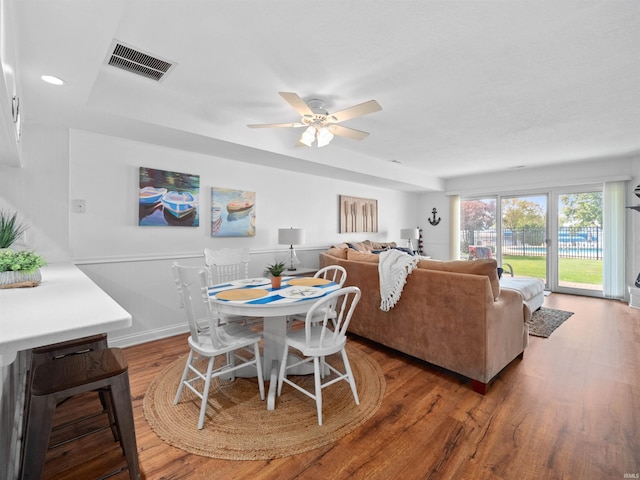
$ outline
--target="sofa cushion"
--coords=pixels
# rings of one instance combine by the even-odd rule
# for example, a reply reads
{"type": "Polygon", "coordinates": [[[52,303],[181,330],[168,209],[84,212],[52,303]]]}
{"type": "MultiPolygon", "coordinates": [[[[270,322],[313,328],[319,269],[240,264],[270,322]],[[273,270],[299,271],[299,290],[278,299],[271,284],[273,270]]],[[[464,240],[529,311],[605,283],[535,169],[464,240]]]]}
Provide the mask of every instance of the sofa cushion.
{"type": "Polygon", "coordinates": [[[346,247],[332,247],[327,250],[327,254],[337,258],[343,259],[347,259],[347,253],[348,247],[344,246],[346,247]]]}
{"type": "Polygon", "coordinates": [[[377,250],[378,251],[396,247],[396,242],[375,242],[371,241],[373,242],[369,242],[373,250],[377,250]]]}
{"type": "Polygon", "coordinates": [[[379,255],[371,253],[364,252],[360,252],[352,249],[347,249],[347,260],[351,260],[363,262],[375,263],[379,263],[379,255]]]}
{"type": "Polygon", "coordinates": [[[373,249],[371,244],[372,243],[367,240],[366,240],[362,242],[349,242],[348,244],[351,249],[362,252],[371,252],[373,249]]]}
{"type": "Polygon", "coordinates": [[[497,261],[493,259],[463,260],[443,261],[428,259],[423,259],[418,262],[418,268],[422,268],[434,270],[480,275],[486,275],[490,281],[494,299],[497,300],[500,292],[500,285],[497,270],[497,261]]]}

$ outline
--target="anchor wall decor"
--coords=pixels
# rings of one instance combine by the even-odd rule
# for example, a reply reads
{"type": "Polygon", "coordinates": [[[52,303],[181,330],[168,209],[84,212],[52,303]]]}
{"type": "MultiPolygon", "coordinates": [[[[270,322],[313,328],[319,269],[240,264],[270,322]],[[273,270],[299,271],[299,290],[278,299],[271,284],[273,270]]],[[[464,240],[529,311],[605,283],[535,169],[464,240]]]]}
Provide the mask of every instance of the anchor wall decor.
{"type": "Polygon", "coordinates": [[[439,216],[436,220],[437,211],[435,207],[432,210],[432,218],[428,218],[429,223],[433,226],[435,226],[439,224],[441,220],[441,219],[439,216]]]}

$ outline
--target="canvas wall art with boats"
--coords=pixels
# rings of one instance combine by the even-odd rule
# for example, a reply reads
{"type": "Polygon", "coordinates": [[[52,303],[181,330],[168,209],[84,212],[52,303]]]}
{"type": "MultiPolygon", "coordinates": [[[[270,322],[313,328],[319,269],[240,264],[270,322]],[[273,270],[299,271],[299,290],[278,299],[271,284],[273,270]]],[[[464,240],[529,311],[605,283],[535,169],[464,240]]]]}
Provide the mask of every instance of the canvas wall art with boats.
{"type": "Polygon", "coordinates": [[[199,226],[199,201],[200,179],[199,175],[168,171],[143,167],[140,167],[139,182],[139,226],[180,226],[195,227],[199,226]]]}
{"type": "Polygon", "coordinates": [[[240,236],[255,236],[255,228],[256,196],[255,192],[241,190],[213,187],[211,193],[211,236],[223,236],[227,237],[240,236]]]}

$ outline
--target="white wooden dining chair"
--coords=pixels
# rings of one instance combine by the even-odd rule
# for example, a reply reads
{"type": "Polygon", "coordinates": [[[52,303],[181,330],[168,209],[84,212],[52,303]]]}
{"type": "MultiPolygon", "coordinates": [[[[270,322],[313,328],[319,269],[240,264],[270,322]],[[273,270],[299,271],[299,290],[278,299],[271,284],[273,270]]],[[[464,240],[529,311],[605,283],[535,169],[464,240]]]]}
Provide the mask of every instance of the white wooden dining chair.
{"type": "Polygon", "coordinates": [[[318,424],[322,426],[322,389],[343,380],[350,385],[356,405],[360,404],[355,382],[346,351],[346,332],[352,316],[361,296],[361,292],[359,288],[351,286],[334,291],[316,302],[307,313],[304,330],[300,329],[286,334],[286,345],[280,366],[277,394],[281,395],[283,384],[288,384],[316,401],[318,424]],[[287,371],[307,362],[313,362],[314,370],[314,391],[307,390],[287,377],[287,371]],[[330,356],[339,353],[342,357],[343,371],[329,363],[330,356]],[[289,349],[296,349],[304,356],[299,360],[288,363],[289,349]],[[323,383],[323,372],[326,368],[330,373],[329,377],[323,383]],[[332,320],[329,315],[332,311],[336,313],[336,317],[332,320]],[[323,311],[322,320],[318,323],[318,314],[323,311]]]}
{"type": "MultiPolygon", "coordinates": [[[[248,248],[225,248],[216,250],[205,248],[204,253],[205,263],[208,269],[209,275],[209,285],[217,284],[239,280],[247,279],[249,276],[249,269],[250,253],[248,248]]],[[[260,322],[262,320],[251,317],[232,315],[217,316],[220,324],[236,322],[241,322],[247,324],[260,322]]]]}
{"type": "Polygon", "coordinates": [[[178,404],[184,387],[188,388],[202,400],[198,422],[198,430],[203,428],[211,380],[224,375],[232,374],[239,369],[248,366],[255,366],[261,400],[265,399],[264,385],[259,345],[262,336],[239,324],[231,324],[219,325],[208,300],[208,273],[205,267],[181,266],[175,263],[172,267],[177,286],[181,294],[189,325],[190,335],[188,339],[190,351],[173,404],[178,404]],[[203,332],[197,324],[193,306],[199,303],[204,304],[208,313],[208,330],[203,332]],[[198,369],[198,361],[202,356],[208,359],[205,371],[198,369]],[[214,364],[219,355],[225,358],[224,365],[214,368],[214,364]],[[200,291],[197,296],[192,295],[193,285],[197,285],[200,291]],[[204,383],[202,390],[197,390],[200,382],[204,383]]]}
{"type": "Polygon", "coordinates": [[[205,262],[210,272],[210,280],[211,284],[216,284],[243,279],[247,279],[249,274],[248,267],[249,267],[250,255],[248,248],[225,248],[216,250],[205,248],[204,253],[205,262]]]}
{"type": "MultiPolygon", "coordinates": [[[[325,279],[337,283],[342,288],[347,278],[347,273],[344,267],[337,265],[330,265],[325,267],[324,267],[316,272],[313,277],[325,279]]],[[[288,318],[289,322],[295,321],[304,322],[307,317],[303,315],[293,315],[288,318]]],[[[324,314],[324,311],[317,311],[318,321],[321,321],[324,314]]],[[[335,318],[335,312],[330,312],[330,318],[335,318]]]]}

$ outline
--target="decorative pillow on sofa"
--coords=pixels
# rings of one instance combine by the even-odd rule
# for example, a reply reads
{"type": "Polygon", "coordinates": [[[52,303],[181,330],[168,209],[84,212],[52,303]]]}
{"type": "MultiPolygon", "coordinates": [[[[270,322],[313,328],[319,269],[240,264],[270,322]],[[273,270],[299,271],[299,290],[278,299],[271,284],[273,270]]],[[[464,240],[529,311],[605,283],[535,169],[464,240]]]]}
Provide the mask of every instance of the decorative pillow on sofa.
{"type": "Polygon", "coordinates": [[[379,263],[379,255],[371,253],[361,252],[351,249],[347,249],[347,260],[351,260],[363,262],[379,263]]]}
{"type": "Polygon", "coordinates": [[[371,252],[373,249],[371,244],[372,243],[367,240],[366,240],[362,242],[349,242],[348,244],[349,248],[360,252],[371,252]]]}
{"type": "Polygon", "coordinates": [[[497,261],[493,259],[463,260],[445,261],[423,259],[418,262],[418,268],[423,268],[433,270],[471,274],[488,276],[490,281],[494,300],[497,300],[500,292],[500,285],[497,270],[497,261]]]}
{"type": "Polygon", "coordinates": [[[347,253],[348,247],[346,246],[344,247],[332,247],[327,250],[326,254],[342,259],[347,259],[347,253]]]}
{"type": "Polygon", "coordinates": [[[383,250],[396,247],[397,246],[395,242],[369,242],[371,246],[372,250],[380,251],[383,250]]]}

